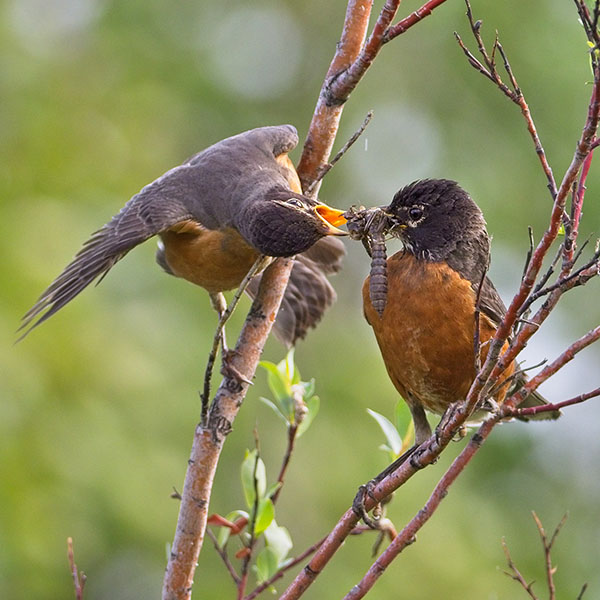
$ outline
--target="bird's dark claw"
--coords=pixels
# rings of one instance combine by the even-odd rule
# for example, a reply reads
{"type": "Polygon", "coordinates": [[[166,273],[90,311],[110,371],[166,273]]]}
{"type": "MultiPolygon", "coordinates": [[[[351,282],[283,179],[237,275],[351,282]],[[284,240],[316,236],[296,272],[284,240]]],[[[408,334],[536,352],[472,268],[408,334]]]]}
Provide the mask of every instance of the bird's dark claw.
{"type": "Polygon", "coordinates": [[[354,499],[352,505],[352,510],[366,525],[372,529],[379,529],[379,520],[381,517],[381,506],[378,500],[373,495],[372,490],[377,482],[376,480],[372,480],[365,484],[360,486],[354,499]],[[376,504],[373,510],[374,519],[369,516],[365,506],[365,502],[368,495],[376,504]]]}

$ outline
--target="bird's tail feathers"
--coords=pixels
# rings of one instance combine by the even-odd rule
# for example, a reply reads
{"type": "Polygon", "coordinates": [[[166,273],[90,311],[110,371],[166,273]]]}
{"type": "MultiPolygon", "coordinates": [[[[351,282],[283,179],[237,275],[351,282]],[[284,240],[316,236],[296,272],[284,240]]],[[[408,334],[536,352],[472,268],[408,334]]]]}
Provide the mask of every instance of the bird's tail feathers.
{"type": "MultiPolygon", "coordinates": [[[[544,406],[550,404],[538,391],[533,391],[519,406],[519,408],[527,408],[539,406],[544,406]]],[[[536,420],[553,420],[558,418],[562,414],[560,410],[548,410],[530,415],[517,417],[522,421],[536,420]]]]}
{"type": "Polygon", "coordinates": [[[169,210],[162,215],[153,193],[152,183],[130,200],[117,215],[92,235],[75,256],[73,260],[42,294],[35,304],[24,316],[18,331],[23,332],[18,341],[22,339],[33,329],[48,319],[69,302],[96,279],[100,282],[110,269],[134,247],[177,222],[190,217],[186,210],[174,209],[172,202],[169,206],[169,210]]]}

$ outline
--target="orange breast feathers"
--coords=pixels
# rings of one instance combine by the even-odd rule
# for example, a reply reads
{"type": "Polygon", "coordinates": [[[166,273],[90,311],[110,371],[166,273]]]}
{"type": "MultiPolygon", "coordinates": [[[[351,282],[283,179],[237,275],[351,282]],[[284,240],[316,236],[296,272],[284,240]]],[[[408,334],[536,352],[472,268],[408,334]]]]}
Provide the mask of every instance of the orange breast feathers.
{"type": "Polygon", "coordinates": [[[226,228],[218,230],[210,230],[193,221],[183,221],[161,234],[166,262],[173,274],[204,288],[210,293],[214,293],[234,289],[238,286],[259,256],[258,251],[248,244],[234,228],[226,228]]]}
{"type": "MultiPolygon", "coordinates": [[[[409,392],[429,411],[442,414],[448,405],[465,398],[475,376],[474,356],[475,294],[469,282],[444,263],[436,263],[419,260],[407,252],[399,252],[387,260],[388,292],[387,303],[381,319],[372,305],[369,296],[369,277],[363,285],[363,298],[365,317],[373,329],[389,375],[399,393],[406,399],[409,392]]],[[[482,362],[487,354],[488,342],[495,334],[495,327],[488,317],[480,314],[480,337],[482,362]]],[[[497,400],[501,402],[506,392],[506,386],[499,392],[497,400]]],[[[505,372],[504,377],[510,376],[514,369],[514,364],[505,372]]]]}
{"type": "MultiPolygon", "coordinates": [[[[160,234],[164,245],[164,256],[170,271],[174,274],[204,288],[210,293],[229,290],[237,288],[259,256],[258,251],[244,240],[237,230],[230,228],[215,230],[208,230],[192,219],[178,223],[160,234]]],[[[293,165],[287,154],[283,153],[276,158],[277,163],[282,167],[282,171],[292,191],[302,194],[300,181],[293,165]]]]}

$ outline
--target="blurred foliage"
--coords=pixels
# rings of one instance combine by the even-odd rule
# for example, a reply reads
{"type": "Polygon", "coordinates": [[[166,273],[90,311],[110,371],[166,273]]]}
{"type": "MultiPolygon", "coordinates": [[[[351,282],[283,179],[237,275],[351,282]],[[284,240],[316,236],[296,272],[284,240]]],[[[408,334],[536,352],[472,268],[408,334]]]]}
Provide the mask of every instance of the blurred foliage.
{"type": "MultiPolygon", "coordinates": [[[[304,137],[323,77],[339,38],[346,2],[206,0],[193,2],[84,0],[5,0],[0,6],[1,153],[0,281],[6,297],[0,309],[2,377],[0,381],[0,597],[14,600],[67,598],[73,596],[66,558],[66,537],[73,536],[78,566],[87,573],[86,600],[157,597],[179,506],[168,496],[183,480],[191,439],[200,408],[197,392],[216,323],[205,292],[163,274],[154,264],[152,242],[135,250],[95,289],[90,289],[19,345],[12,345],[19,318],[91,233],[110,218],[142,186],[212,142],[251,127],[291,121],[304,137]]],[[[336,148],[348,138],[371,108],[376,114],[365,135],[326,178],[321,196],[335,206],[384,204],[400,186],[421,176],[456,178],[480,202],[494,238],[492,276],[506,299],[519,281],[530,224],[539,238],[551,205],[544,178],[519,111],[467,65],[451,34],[456,30],[469,39],[462,1],[450,0],[427,19],[386,47],[346,106],[336,148]]],[[[501,426],[454,488],[435,517],[375,588],[370,598],[460,598],[516,598],[519,592],[501,571],[505,563],[500,541],[504,535],[521,570],[543,584],[542,552],[529,510],[552,524],[568,509],[571,517],[554,550],[558,596],[575,598],[583,581],[590,582],[589,597],[598,597],[600,544],[598,402],[571,408],[559,422],[501,426]]],[[[317,378],[321,402],[320,415],[297,448],[277,509],[278,520],[289,527],[297,553],[318,539],[349,505],[358,486],[385,466],[387,457],[377,450],[382,434],[364,410],[368,407],[390,418],[397,400],[360,307],[360,286],[369,264],[359,245],[350,243],[346,269],[334,279],[339,299],[318,330],[299,345],[295,357],[304,375],[317,378]]],[[[568,164],[585,119],[589,89],[588,47],[569,0],[473,2],[487,41],[498,31],[528,101],[557,179],[568,164]]],[[[238,478],[240,459],[258,422],[264,463],[278,466],[287,439],[274,413],[257,399],[267,394],[265,373],[258,375],[222,454],[210,511],[223,513],[244,501],[238,478]]],[[[599,321],[598,281],[572,294],[527,349],[529,365],[550,357],[599,321]]],[[[368,535],[349,540],[306,598],[340,597],[368,567],[372,540],[368,535]]],[[[463,444],[456,444],[436,465],[420,473],[388,506],[388,515],[400,527],[422,506],[434,482],[463,444]]],[[[590,349],[542,391],[554,401],[597,386],[598,349],[590,349]]],[[[204,598],[231,598],[234,591],[216,554],[207,546],[201,556],[195,586],[204,598]]],[[[581,235],[599,234],[600,165],[592,164],[581,235]]],[[[270,340],[264,358],[278,363],[285,352],[270,340]]],[[[231,338],[243,320],[246,302],[228,325],[231,338]]],[[[400,15],[416,9],[421,2],[405,0],[400,15]]]]}

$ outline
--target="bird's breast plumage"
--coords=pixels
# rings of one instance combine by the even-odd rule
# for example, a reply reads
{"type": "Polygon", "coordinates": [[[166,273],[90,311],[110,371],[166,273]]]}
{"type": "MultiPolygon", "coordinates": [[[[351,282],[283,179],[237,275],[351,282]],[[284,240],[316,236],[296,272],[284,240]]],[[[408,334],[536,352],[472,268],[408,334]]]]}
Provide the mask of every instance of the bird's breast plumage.
{"type": "MultiPolygon", "coordinates": [[[[407,251],[400,251],[387,260],[388,294],[386,306],[381,319],[372,305],[369,296],[369,277],[363,287],[364,316],[372,326],[391,380],[404,399],[411,393],[427,410],[440,414],[452,403],[464,399],[474,378],[475,370],[474,362],[475,294],[470,283],[445,263],[419,260],[407,251]]],[[[482,349],[483,357],[487,352],[487,341],[495,334],[495,328],[486,316],[480,315],[480,341],[485,344],[482,349]]]]}

